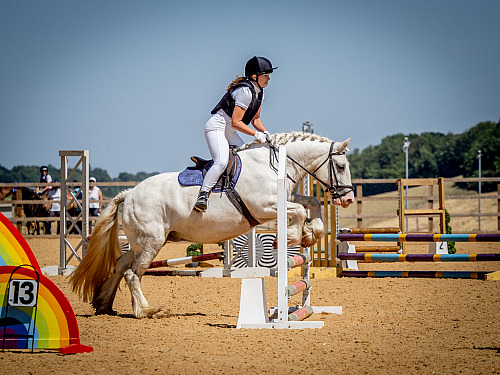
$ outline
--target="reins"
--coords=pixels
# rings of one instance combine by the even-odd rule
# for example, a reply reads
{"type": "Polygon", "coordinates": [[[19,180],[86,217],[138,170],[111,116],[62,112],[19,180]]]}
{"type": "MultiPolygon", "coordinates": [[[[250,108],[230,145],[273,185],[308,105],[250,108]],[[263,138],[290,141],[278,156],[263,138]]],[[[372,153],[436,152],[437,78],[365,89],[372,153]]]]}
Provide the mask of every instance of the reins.
{"type": "MultiPolygon", "coordinates": [[[[330,149],[328,157],[312,172],[307,169],[302,165],[294,159],[287,154],[287,158],[303,170],[308,174],[314,178],[323,186],[325,191],[329,191],[333,199],[339,198],[347,194],[349,190],[353,190],[353,185],[342,185],[338,184],[338,179],[336,174],[332,157],[334,156],[345,155],[345,152],[333,152],[334,142],[331,142],[330,149]],[[330,185],[320,179],[315,173],[327,162],[329,163],[329,175],[330,185]],[[341,194],[336,189],[345,189],[346,191],[341,194]],[[335,178],[335,185],[333,179],[333,178],[335,178]]],[[[276,173],[278,169],[274,166],[273,159],[277,161],[277,149],[268,139],[267,142],[270,148],[270,166],[276,173]]],[[[290,180],[295,183],[295,181],[291,177],[287,175],[290,180]]]]}

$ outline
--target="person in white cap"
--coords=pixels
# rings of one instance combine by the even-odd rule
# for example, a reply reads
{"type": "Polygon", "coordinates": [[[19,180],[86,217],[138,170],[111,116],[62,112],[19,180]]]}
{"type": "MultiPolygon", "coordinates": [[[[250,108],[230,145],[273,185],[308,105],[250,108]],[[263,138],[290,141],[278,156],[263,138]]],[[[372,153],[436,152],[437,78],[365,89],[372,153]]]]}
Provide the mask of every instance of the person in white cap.
{"type": "Polygon", "coordinates": [[[244,142],[236,131],[238,131],[255,137],[258,142],[264,143],[269,133],[260,118],[261,107],[264,97],[263,88],[267,86],[270,79],[269,74],[276,69],[267,58],[254,56],[245,64],[245,77],[238,77],[231,82],[227,88],[226,93],[212,111],[212,116],[205,125],[205,137],[214,163],[206,174],[193,210],[200,212],[205,212],[208,206],[208,199],[212,189],[228,164],[230,146],[242,146],[244,142]],[[249,126],[250,122],[254,129],[249,126]]]}
{"type": "MultiPolygon", "coordinates": [[[[92,200],[97,201],[97,200],[101,201],[102,199],[102,192],[100,188],[96,186],[96,178],[94,177],[90,177],[89,182],[90,187],[89,194],[89,213],[91,217],[94,216],[94,217],[99,216],[102,210],[102,202],[92,202],[92,200]]],[[[90,229],[92,228],[92,224],[90,222],[90,229]]]]}

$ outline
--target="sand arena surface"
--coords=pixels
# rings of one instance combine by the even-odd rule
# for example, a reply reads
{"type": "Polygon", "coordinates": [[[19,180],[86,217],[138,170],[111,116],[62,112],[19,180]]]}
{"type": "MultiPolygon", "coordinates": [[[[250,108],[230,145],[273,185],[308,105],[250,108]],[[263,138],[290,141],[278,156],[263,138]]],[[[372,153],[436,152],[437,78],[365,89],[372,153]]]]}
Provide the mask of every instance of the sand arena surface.
{"type": "MultiPolygon", "coordinates": [[[[324,320],[325,328],[318,330],[235,330],[239,307],[240,279],[203,279],[199,277],[144,276],[142,284],[144,294],[151,304],[168,306],[172,316],[161,319],[135,319],[132,315],[129,290],[123,281],[114,305],[119,316],[94,316],[91,306],[83,302],[71,291],[66,276],[51,277],[72,304],[79,326],[81,342],[94,348],[94,353],[63,356],[51,351],[7,351],[0,354],[0,374],[293,374],[500,374],[500,281],[425,279],[312,279],[312,304],[343,306],[343,315],[313,315],[310,320],[324,320]]],[[[430,270],[500,270],[499,262],[472,263],[432,263],[362,264],[359,269],[430,270]]],[[[59,243],[57,239],[30,239],[29,243],[41,267],[59,264],[59,243]]],[[[457,243],[458,253],[500,253],[500,243],[457,243]]],[[[185,256],[186,244],[167,245],[156,260],[185,256]]],[[[266,278],[267,306],[277,305],[276,278],[266,278]]],[[[427,253],[427,244],[410,244],[408,253],[427,253]]],[[[291,303],[298,304],[301,297],[294,296],[291,303]]],[[[290,278],[291,283],[299,278],[290,278]]]]}

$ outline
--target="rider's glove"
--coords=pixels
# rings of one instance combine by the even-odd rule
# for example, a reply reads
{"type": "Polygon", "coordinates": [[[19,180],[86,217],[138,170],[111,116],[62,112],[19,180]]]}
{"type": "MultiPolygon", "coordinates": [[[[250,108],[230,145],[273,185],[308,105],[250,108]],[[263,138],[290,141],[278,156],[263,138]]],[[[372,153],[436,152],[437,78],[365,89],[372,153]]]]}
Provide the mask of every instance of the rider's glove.
{"type": "Polygon", "coordinates": [[[267,130],[263,132],[265,136],[267,141],[271,141],[271,135],[267,130]]]}
{"type": "Polygon", "coordinates": [[[264,133],[257,131],[256,132],[254,136],[256,140],[260,143],[265,143],[266,141],[266,137],[264,133]]]}

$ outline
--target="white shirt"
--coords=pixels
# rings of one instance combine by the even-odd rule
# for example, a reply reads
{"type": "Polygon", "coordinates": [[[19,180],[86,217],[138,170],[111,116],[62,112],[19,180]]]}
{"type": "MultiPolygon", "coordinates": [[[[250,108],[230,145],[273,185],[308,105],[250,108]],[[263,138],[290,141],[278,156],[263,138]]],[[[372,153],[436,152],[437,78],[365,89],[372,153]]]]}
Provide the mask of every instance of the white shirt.
{"type": "MultiPolygon", "coordinates": [[[[100,188],[96,186],[94,186],[90,191],[89,200],[99,200],[99,194],[100,188]]],[[[98,208],[100,207],[100,203],[98,202],[92,202],[90,203],[89,204],[89,208],[98,208]]]]}
{"type": "MultiPolygon", "coordinates": [[[[252,100],[252,94],[251,89],[245,86],[242,86],[233,91],[231,95],[235,101],[235,105],[245,109],[246,110],[250,104],[252,100]]],[[[225,121],[226,121],[226,125],[231,125],[232,121],[231,117],[230,117],[221,109],[216,113],[224,117],[225,121]]],[[[254,86],[257,95],[261,92],[261,89],[259,88],[252,82],[254,86]]],[[[264,101],[265,93],[263,93],[262,102],[264,101]]]]}
{"type": "MultiPolygon", "coordinates": [[[[51,192],[49,198],[53,200],[55,202],[59,202],[61,198],[61,190],[62,189],[58,188],[55,190],[51,190],[51,192]]],[[[60,211],[60,204],[58,203],[52,203],[50,209],[51,212],[56,212],[60,211]]]]}

